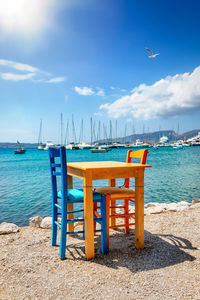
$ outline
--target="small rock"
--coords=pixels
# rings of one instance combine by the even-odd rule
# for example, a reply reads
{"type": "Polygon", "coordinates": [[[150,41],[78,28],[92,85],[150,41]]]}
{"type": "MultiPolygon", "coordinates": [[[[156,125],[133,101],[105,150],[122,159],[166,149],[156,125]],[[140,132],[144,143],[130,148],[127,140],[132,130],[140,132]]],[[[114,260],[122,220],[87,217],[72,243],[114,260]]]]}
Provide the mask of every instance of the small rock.
{"type": "Polygon", "coordinates": [[[196,204],[190,206],[190,207],[195,208],[200,207],[200,203],[196,203],[196,204]]]}
{"type": "Polygon", "coordinates": [[[40,225],[42,221],[42,217],[38,216],[33,217],[29,218],[29,226],[34,227],[40,227],[40,225]]]}
{"type": "Polygon", "coordinates": [[[52,227],[52,217],[45,217],[42,221],[40,225],[41,228],[48,229],[52,227]]]}
{"type": "Polygon", "coordinates": [[[150,203],[144,205],[145,208],[154,207],[155,207],[159,204],[157,203],[150,202],[150,203]]]}
{"type": "Polygon", "coordinates": [[[0,224],[0,234],[4,234],[15,233],[19,231],[19,228],[16,224],[3,222],[3,223],[0,224]]]}
{"type": "Polygon", "coordinates": [[[197,199],[192,201],[192,205],[195,204],[200,203],[200,199],[197,199]]]}

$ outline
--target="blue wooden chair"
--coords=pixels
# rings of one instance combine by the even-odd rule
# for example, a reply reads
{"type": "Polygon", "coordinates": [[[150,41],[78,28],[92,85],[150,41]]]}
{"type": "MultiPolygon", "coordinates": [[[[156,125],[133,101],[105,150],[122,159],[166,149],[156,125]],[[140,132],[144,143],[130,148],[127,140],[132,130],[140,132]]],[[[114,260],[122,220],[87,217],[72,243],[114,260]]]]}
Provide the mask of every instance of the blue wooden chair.
{"type": "MultiPolygon", "coordinates": [[[[66,151],[65,147],[60,147],[59,149],[55,148],[49,148],[50,171],[51,173],[52,199],[52,238],[51,245],[56,247],[57,235],[57,227],[61,228],[60,243],[60,248],[59,255],[61,259],[65,259],[65,254],[67,238],[67,235],[71,234],[77,234],[82,233],[84,238],[84,208],[68,210],[68,204],[73,203],[83,203],[83,189],[68,189],[67,178],[67,168],[66,151]],[[67,231],[68,226],[66,225],[77,222],[83,222],[83,231],[67,231]],[[58,180],[57,176],[61,178],[60,182],[61,188],[58,192],[58,180]],[[61,223],[58,222],[58,216],[61,215],[61,223]],[[69,214],[73,215],[73,219],[69,218],[69,214]],[[74,219],[74,214],[79,215],[74,219]],[[80,214],[82,217],[80,218],[80,214]]],[[[94,203],[98,202],[100,205],[100,215],[95,214],[94,221],[101,224],[101,230],[95,230],[95,232],[101,232],[101,253],[106,254],[108,250],[107,245],[107,236],[106,213],[106,197],[94,191],[93,194],[93,199],[94,203]]]]}

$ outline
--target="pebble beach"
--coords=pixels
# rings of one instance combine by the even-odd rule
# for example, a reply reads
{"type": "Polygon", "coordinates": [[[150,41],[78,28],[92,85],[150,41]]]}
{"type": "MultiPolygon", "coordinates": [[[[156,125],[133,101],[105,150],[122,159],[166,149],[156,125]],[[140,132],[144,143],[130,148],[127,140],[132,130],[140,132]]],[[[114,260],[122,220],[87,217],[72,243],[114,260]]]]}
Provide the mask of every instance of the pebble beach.
{"type": "Polygon", "coordinates": [[[95,236],[95,260],[86,261],[84,250],[84,241],[78,237],[69,237],[67,243],[66,260],[61,261],[58,256],[59,247],[51,247],[50,243],[51,237],[51,229],[31,226],[19,227],[17,232],[13,233],[0,235],[0,256],[1,260],[0,277],[0,299],[122,299],[200,299],[200,201],[196,200],[191,203],[174,204],[174,207],[167,208],[163,206],[149,203],[145,208],[145,247],[142,251],[134,249],[134,228],[128,236],[121,230],[111,232],[109,254],[103,256],[100,252],[100,236],[95,236]]]}

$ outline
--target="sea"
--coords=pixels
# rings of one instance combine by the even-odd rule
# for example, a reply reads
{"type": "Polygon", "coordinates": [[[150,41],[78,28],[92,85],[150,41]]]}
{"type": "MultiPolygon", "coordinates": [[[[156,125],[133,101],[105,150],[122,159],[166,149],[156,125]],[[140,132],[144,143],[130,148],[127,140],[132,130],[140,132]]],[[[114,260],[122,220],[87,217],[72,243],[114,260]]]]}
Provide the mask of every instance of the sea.
{"type": "MultiPolygon", "coordinates": [[[[26,153],[22,155],[14,155],[14,149],[0,149],[0,222],[11,222],[21,226],[28,225],[29,218],[38,215],[43,217],[51,215],[51,191],[50,172],[48,156],[48,151],[40,151],[37,149],[27,149],[26,153]]],[[[147,163],[153,166],[145,170],[145,204],[150,202],[167,203],[185,201],[190,202],[195,199],[200,199],[200,147],[186,147],[183,149],[175,149],[171,147],[149,148],[149,153],[147,159],[147,163]]],[[[91,153],[90,150],[67,150],[67,162],[94,161],[126,161],[127,148],[122,149],[113,149],[106,153],[91,153]]],[[[106,180],[92,182],[94,187],[104,186],[108,184],[106,180]]],[[[82,188],[82,181],[78,179],[74,179],[74,188],[82,188]]],[[[116,185],[123,185],[124,181],[119,178],[116,185]]],[[[130,187],[134,189],[134,178],[130,182],[130,187]]]]}

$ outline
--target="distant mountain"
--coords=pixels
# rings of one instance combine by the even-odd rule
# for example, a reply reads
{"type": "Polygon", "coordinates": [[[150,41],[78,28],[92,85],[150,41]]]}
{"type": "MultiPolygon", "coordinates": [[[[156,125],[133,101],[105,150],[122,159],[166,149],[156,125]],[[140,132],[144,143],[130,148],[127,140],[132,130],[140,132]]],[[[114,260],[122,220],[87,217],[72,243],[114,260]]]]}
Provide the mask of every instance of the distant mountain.
{"type": "Polygon", "coordinates": [[[186,139],[186,140],[198,134],[199,131],[200,133],[200,129],[196,129],[191,131],[180,134],[179,134],[172,130],[165,130],[147,133],[138,134],[130,135],[128,136],[115,139],[109,139],[105,140],[105,139],[97,141],[95,141],[101,143],[114,142],[127,143],[132,143],[139,139],[143,141],[145,141],[149,143],[157,143],[162,136],[167,136],[170,142],[181,139],[186,139]]]}
{"type": "MultiPolygon", "coordinates": [[[[18,148],[19,146],[19,144],[15,143],[0,143],[0,148],[18,148]]],[[[24,148],[37,148],[38,144],[36,143],[20,143],[20,147],[21,146],[24,148]]]]}

